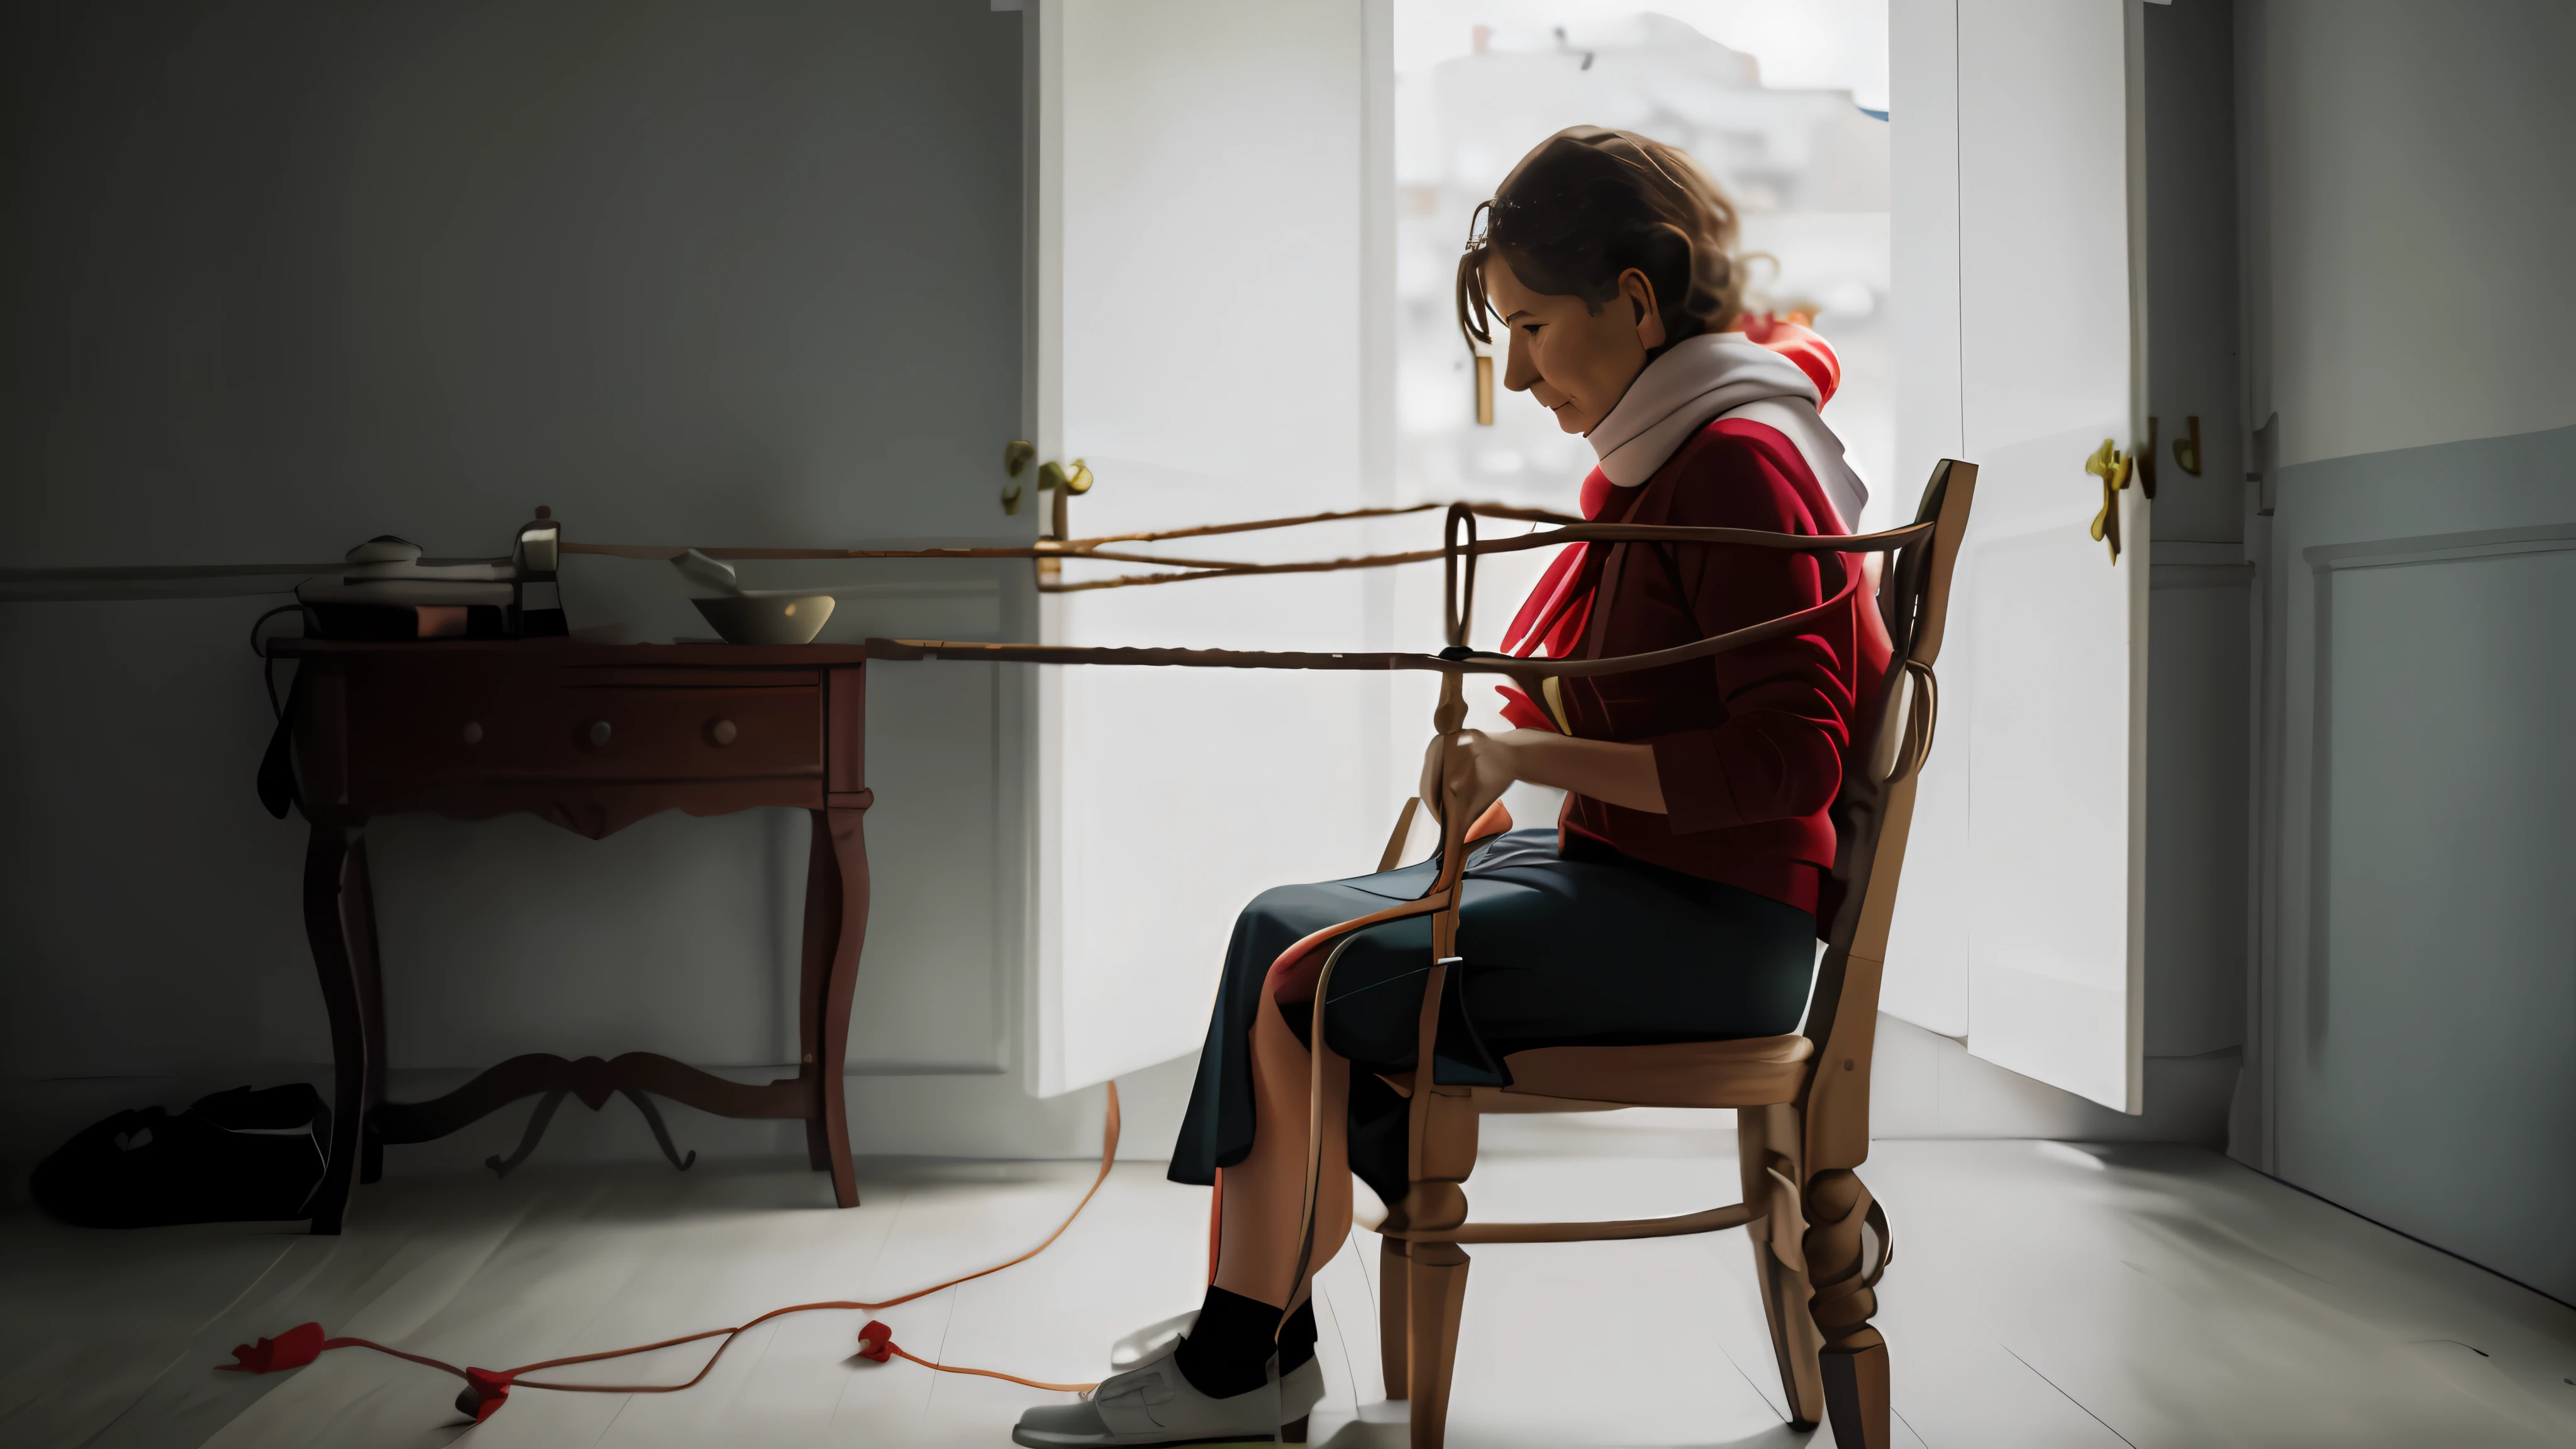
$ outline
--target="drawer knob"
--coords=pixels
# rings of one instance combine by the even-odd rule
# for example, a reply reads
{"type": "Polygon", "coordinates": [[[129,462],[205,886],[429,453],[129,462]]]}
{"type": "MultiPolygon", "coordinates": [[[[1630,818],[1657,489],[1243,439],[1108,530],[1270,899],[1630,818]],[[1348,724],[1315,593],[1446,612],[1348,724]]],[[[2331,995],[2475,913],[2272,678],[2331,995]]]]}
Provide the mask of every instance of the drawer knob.
{"type": "Polygon", "coordinates": [[[728,719],[718,718],[710,723],[707,728],[707,736],[711,743],[719,747],[728,746],[738,738],[739,731],[735,723],[728,719]]]}
{"type": "Polygon", "coordinates": [[[483,727],[476,721],[467,721],[461,731],[463,742],[470,747],[479,744],[484,737],[483,727]]]}
{"type": "Polygon", "coordinates": [[[609,743],[613,732],[610,723],[604,720],[598,720],[590,723],[585,729],[583,737],[591,749],[603,748],[609,743]]]}

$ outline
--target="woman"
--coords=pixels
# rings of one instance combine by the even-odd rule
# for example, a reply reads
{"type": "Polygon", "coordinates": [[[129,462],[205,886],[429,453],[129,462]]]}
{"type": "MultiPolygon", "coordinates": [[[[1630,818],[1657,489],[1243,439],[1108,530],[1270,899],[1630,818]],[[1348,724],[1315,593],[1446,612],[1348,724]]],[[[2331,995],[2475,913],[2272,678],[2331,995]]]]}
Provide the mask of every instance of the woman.
{"type": "MultiPolygon", "coordinates": [[[[1860,599],[1830,627],[1663,669],[1566,682],[1551,702],[1504,690],[1509,732],[1464,731],[1426,754],[1422,798],[1461,793],[1476,820],[1518,779],[1570,792],[1557,829],[1488,833],[1468,859],[1458,949],[1434,1057],[1439,1082],[1504,1085],[1508,1053],[1541,1045],[1723,1039],[1794,1031],[1810,989],[1818,910],[1836,848],[1829,818],[1860,712],[1890,653],[1875,611],[1860,599]]],[[[1582,483],[1582,512],[1602,520],[1818,534],[1847,532],[1865,495],[1817,412],[1837,377],[1830,351],[1802,327],[1740,318],[1732,207],[1683,153],[1634,134],[1581,127],[1551,136],[1517,166],[1486,205],[1458,271],[1459,325],[1477,342],[1508,331],[1507,388],[1527,393],[1595,447],[1601,465],[1582,483]]],[[[1022,1446],[1145,1445],[1270,1436],[1305,1417],[1322,1393],[1312,1309],[1296,1270],[1305,1182],[1315,951],[1282,956],[1309,934],[1422,894],[1432,862],[1372,876],[1264,892],[1239,917],[1170,1179],[1219,1184],[1212,1280],[1195,1320],[1177,1320],[1083,1402],[1029,1411],[1013,1437],[1022,1446]]],[[[1505,648],[1552,657],[1629,655],[1670,647],[1818,605],[1843,583],[1841,557],[1703,545],[1570,546],[1515,618],[1505,648]]],[[[1348,1235],[1353,1171],[1390,1203],[1405,1194],[1405,1104],[1377,1073],[1412,1070],[1431,927],[1419,916],[1360,932],[1338,964],[1323,1019],[1330,1043],[1351,1069],[1330,1073],[1316,1250],[1326,1256],[1348,1235]]]]}

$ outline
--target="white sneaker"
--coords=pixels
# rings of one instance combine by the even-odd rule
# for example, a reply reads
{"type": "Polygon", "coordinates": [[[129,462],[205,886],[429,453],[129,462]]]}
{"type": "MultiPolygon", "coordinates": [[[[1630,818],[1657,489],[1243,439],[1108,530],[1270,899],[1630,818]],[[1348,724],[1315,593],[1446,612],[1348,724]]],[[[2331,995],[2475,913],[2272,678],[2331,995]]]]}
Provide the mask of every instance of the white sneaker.
{"type": "MultiPolygon", "coordinates": [[[[1199,1312],[1192,1310],[1147,1326],[1122,1338],[1113,1345],[1110,1364],[1114,1372],[1134,1367],[1171,1349],[1194,1328],[1199,1312]]],[[[1290,1421],[1307,1414],[1321,1399],[1325,1391],[1318,1358],[1311,1358],[1282,1381],[1283,1410],[1290,1421]]]]}
{"type": "Polygon", "coordinates": [[[1194,1309],[1158,1322],[1123,1337],[1112,1346],[1111,1371],[1116,1372],[1137,1366],[1168,1351],[1195,1326],[1199,1311],[1194,1309]]]}
{"type": "Polygon", "coordinates": [[[1113,1375],[1073,1404],[1040,1406],[1026,1411],[1013,1431],[1012,1442],[1027,1449],[1106,1449],[1110,1446],[1214,1446],[1277,1443],[1282,1420],[1282,1386],[1274,1369],[1261,1386],[1224,1399],[1211,1399],[1191,1385],[1175,1363],[1178,1337],[1166,1349],[1135,1367],[1113,1375]]]}
{"type": "Polygon", "coordinates": [[[1306,1419],[1325,1396],[1325,1385],[1318,1354],[1280,1379],[1280,1416],[1283,1424],[1295,1425],[1306,1419]]]}

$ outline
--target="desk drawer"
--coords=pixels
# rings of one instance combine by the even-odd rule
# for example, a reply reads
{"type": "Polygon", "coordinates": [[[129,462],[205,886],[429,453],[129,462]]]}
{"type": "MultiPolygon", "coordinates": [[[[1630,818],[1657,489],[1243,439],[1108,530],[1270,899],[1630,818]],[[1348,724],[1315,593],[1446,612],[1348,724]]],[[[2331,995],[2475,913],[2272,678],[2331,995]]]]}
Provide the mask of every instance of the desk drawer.
{"type": "Polygon", "coordinates": [[[388,673],[350,681],[351,786],[359,801],[410,797],[421,785],[525,782],[671,782],[822,777],[824,761],[824,697],[818,682],[730,687],[714,683],[667,687],[593,683],[564,675],[514,680],[405,678],[388,673]]]}

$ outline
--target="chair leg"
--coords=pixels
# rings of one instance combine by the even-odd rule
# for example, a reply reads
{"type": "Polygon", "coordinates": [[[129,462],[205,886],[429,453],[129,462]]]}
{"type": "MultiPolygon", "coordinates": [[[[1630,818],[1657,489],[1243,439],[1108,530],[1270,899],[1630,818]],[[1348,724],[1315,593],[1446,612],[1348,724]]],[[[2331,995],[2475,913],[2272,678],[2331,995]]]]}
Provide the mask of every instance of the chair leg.
{"type": "Polygon", "coordinates": [[[1869,1322],[1876,1308],[1872,1279],[1878,1266],[1864,1260],[1863,1230],[1873,1204],[1865,1185],[1849,1170],[1833,1169],[1815,1174],[1804,1195],[1808,1230],[1802,1242],[1812,1284],[1811,1315],[1824,1341],[1819,1367],[1836,1442],[1843,1449],[1887,1449],[1891,1445],[1889,1356],[1884,1338],[1869,1322]]]}
{"type": "Polygon", "coordinates": [[[1882,1336],[1872,1329],[1862,1331],[1870,1343],[1848,1347],[1828,1347],[1821,1356],[1821,1371],[1837,1444],[1856,1443],[1870,1449],[1882,1449],[1892,1443],[1890,1425],[1889,1355],[1882,1336]]]}
{"type": "Polygon", "coordinates": [[[1818,1357],[1823,1343],[1807,1305],[1812,1293],[1805,1275],[1783,1263],[1770,1244],[1767,1218],[1753,1222],[1748,1230],[1755,1271],[1792,1428],[1802,1432],[1814,1429],[1825,1417],[1826,1404],[1818,1357]]]}
{"type": "Polygon", "coordinates": [[[1379,1280],[1379,1330],[1385,1398],[1390,1401],[1405,1401],[1409,1393],[1408,1355],[1411,1336],[1411,1321],[1408,1306],[1411,1263],[1404,1243],[1394,1238],[1382,1238],[1379,1280]]]}
{"type": "Polygon", "coordinates": [[[1411,1392],[1410,1449],[1444,1449],[1445,1424],[1469,1265],[1468,1255],[1452,1243],[1412,1243],[1408,1295],[1410,1349],[1407,1375],[1411,1392]]]}
{"type": "Polygon", "coordinates": [[[1791,1426],[1802,1433],[1817,1427],[1827,1413],[1818,1357],[1823,1342],[1809,1307],[1812,1291],[1803,1262],[1802,1237],[1806,1227],[1796,1185],[1801,1174],[1796,1159],[1803,1149],[1803,1122],[1792,1106],[1738,1110],[1739,1156],[1744,1201],[1766,1210],[1746,1228],[1757,1282],[1791,1426]]]}

